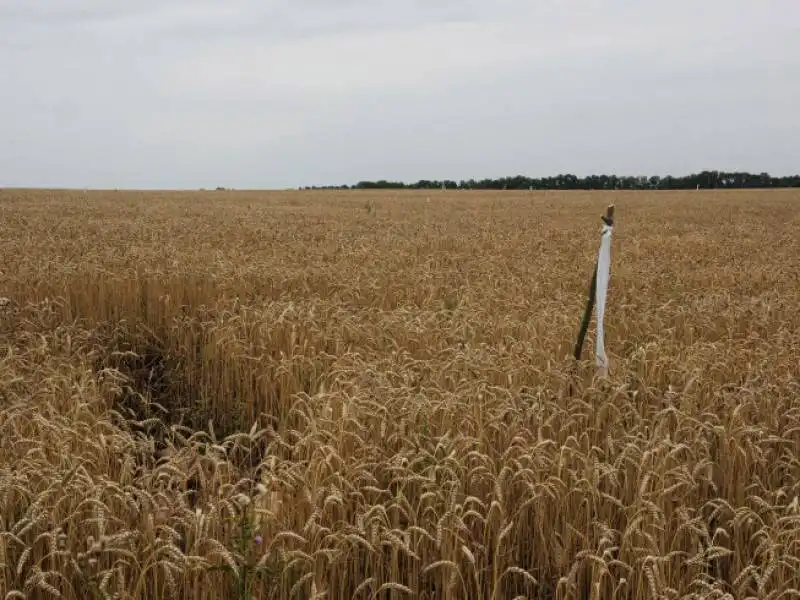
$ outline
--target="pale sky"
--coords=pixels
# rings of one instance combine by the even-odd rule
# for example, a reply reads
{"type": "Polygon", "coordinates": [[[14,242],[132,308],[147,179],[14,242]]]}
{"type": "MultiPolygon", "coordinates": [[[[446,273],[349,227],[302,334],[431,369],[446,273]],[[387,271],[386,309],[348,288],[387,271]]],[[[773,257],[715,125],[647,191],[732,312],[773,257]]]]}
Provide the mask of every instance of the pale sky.
{"type": "Polygon", "coordinates": [[[704,169],[766,171],[778,175],[800,172],[800,3],[796,0],[481,0],[135,0],[0,0],[0,186],[56,186],[102,188],[271,188],[350,183],[363,179],[419,180],[558,174],[681,175],[704,169]]]}

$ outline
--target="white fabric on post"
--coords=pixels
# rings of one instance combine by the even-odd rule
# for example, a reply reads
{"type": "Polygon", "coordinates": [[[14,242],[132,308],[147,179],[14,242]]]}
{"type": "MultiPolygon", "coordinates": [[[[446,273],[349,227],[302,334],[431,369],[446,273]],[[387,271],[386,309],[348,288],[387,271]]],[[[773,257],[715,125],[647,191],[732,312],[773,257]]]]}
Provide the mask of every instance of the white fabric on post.
{"type": "Polygon", "coordinates": [[[608,368],[608,361],[604,346],[604,315],[606,303],[606,297],[610,275],[611,251],[611,237],[613,227],[604,224],[602,231],[597,267],[596,292],[596,314],[597,320],[596,343],[596,366],[605,374],[608,368]]]}

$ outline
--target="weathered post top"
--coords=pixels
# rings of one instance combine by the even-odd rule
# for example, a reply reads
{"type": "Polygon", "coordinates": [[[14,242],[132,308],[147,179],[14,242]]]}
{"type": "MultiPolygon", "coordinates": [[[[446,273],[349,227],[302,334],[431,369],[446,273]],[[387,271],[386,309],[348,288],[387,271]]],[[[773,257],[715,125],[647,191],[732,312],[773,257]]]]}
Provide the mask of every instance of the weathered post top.
{"type": "Polygon", "coordinates": [[[605,216],[601,217],[606,224],[610,227],[613,226],[613,222],[615,207],[614,203],[607,207],[605,216]]]}

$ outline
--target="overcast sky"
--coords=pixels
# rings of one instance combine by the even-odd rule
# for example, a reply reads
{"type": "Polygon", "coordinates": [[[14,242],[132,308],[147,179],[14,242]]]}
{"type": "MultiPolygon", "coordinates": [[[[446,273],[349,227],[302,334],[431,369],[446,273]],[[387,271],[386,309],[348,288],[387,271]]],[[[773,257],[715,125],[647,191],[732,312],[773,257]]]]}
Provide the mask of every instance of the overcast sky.
{"type": "Polygon", "coordinates": [[[229,187],[264,188],[350,183],[363,179],[477,178],[521,174],[540,176],[560,173],[679,174],[710,168],[781,174],[800,172],[800,3],[795,0],[534,0],[135,0],[0,0],[0,185],[37,186],[167,188],[229,187]]]}

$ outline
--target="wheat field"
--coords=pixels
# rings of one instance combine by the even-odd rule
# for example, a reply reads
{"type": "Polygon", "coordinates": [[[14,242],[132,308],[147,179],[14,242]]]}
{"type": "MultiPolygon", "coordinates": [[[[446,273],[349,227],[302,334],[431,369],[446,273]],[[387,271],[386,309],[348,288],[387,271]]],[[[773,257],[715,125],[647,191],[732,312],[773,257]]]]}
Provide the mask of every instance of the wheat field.
{"type": "Polygon", "coordinates": [[[800,596],[800,194],[797,190],[668,192],[167,192],[2,190],[0,202],[0,599],[371,599],[787,599],[800,596]],[[600,216],[610,202],[617,205],[605,334],[611,369],[606,379],[594,374],[592,323],[581,363],[571,357],[599,244],[600,216]]]}

